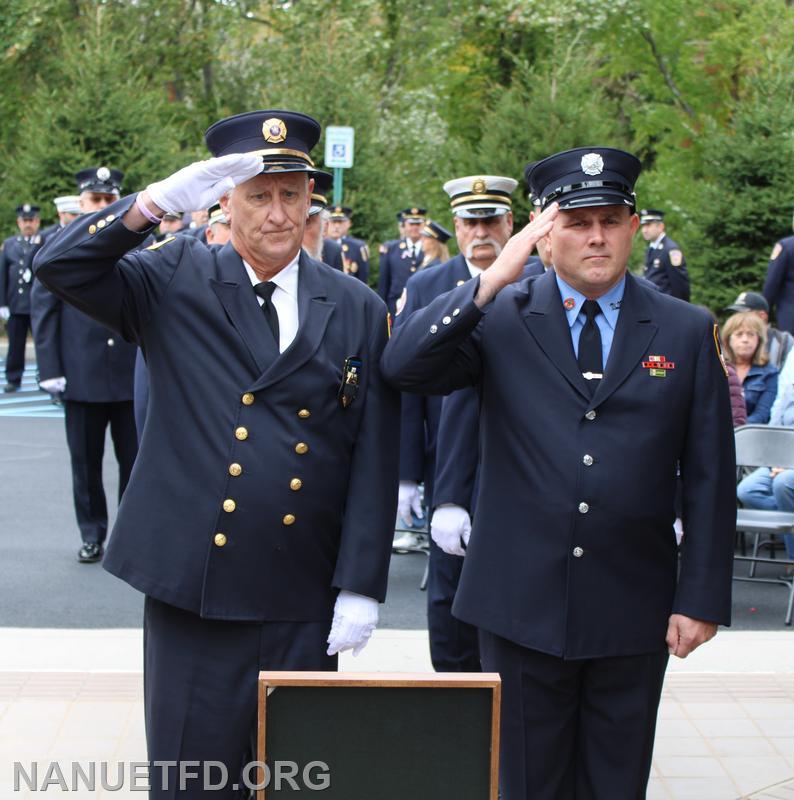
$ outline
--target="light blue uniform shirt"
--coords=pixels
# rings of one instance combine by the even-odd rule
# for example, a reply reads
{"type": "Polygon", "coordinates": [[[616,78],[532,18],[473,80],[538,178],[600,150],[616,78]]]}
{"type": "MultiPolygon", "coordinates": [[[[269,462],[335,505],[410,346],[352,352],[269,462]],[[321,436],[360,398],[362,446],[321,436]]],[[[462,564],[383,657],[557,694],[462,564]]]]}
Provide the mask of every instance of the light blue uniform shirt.
{"type": "MultiPolygon", "coordinates": [[[[602,363],[606,368],[625,288],[625,275],[609,292],[597,299],[601,312],[596,316],[595,320],[600,332],[602,344],[602,363]]],[[[562,301],[573,298],[574,304],[571,308],[564,309],[571,332],[572,341],[575,355],[578,359],[578,347],[580,335],[587,318],[581,308],[587,298],[582,294],[567,284],[557,273],[556,278],[562,301]]]]}

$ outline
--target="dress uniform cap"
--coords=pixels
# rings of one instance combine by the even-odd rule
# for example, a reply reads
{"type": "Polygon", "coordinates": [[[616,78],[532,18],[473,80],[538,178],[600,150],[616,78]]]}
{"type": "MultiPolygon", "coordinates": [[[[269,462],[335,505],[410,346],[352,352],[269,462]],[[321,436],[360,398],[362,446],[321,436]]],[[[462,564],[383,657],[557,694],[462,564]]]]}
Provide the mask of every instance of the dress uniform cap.
{"type": "Polygon", "coordinates": [[[426,237],[435,239],[443,244],[447,242],[452,236],[451,232],[438,223],[428,219],[421,231],[421,235],[426,237]]]}
{"type": "Polygon", "coordinates": [[[335,205],[330,210],[330,220],[347,220],[351,218],[354,210],[351,207],[335,205]]]}
{"type": "Polygon", "coordinates": [[[760,311],[769,312],[769,305],[765,297],[760,293],[750,291],[746,292],[741,292],[733,303],[724,310],[729,311],[742,312],[751,311],[760,311]]]}
{"type": "Polygon", "coordinates": [[[16,211],[17,217],[25,219],[33,219],[39,216],[40,211],[40,207],[33,204],[25,203],[17,206],[16,211]]]}
{"type": "Polygon", "coordinates": [[[218,223],[228,224],[228,220],[219,203],[217,203],[208,209],[208,225],[212,225],[218,223]]]}
{"type": "Polygon", "coordinates": [[[329,173],[318,170],[312,170],[309,176],[314,179],[315,183],[311,198],[311,203],[308,215],[313,216],[326,208],[328,204],[327,195],[332,189],[333,185],[333,176],[329,173]]]}
{"type": "Polygon", "coordinates": [[[530,192],[540,198],[540,205],[544,209],[553,202],[559,202],[561,210],[570,210],[582,207],[617,205],[635,206],[634,184],[641,171],[640,161],[630,153],[618,149],[601,147],[582,147],[555,154],[528,166],[525,170],[525,179],[530,192]]]}
{"type": "Polygon", "coordinates": [[[511,194],[518,185],[517,181],[508,177],[488,175],[468,176],[447,181],[442,188],[450,196],[450,203],[454,216],[465,218],[483,218],[503,215],[511,211],[511,194]]]}
{"type": "Polygon", "coordinates": [[[413,223],[421,223],[425,222],[426,208],[414,206],[402,210],[398,215],[398,221],[413,223]]]}
{"type": "Polygon", "coordinates": [[[53,202],[58,212],[61,213],[80,214],[79,196],[75,195],[63,196],[54,198],[53,202]]]}
{"type": "Polygon", "coordinates": [[[642,209],[640,212],[640,223],[645,224],[651,222],[664,222],[664,212],[657,209],[642,209]]]}
{"type": "Polygon", "coordinates": [[[74,174],[79,192],[93,192],[103,194],[119,195],[124,173],[116,169],[101,166],[82,169],[74,174]]]}
{"type": "Polygon", "coordinates": [[[309,154],[319,139],[321,131],[320,124],[310,116],[286,110],[257,110],[225,118],[211,125],[205,133],[206,146],[215,157],[236,153],[250,153],[261,155],[263,159],[263,172],[312,172],[314,165],[309,154]]]}

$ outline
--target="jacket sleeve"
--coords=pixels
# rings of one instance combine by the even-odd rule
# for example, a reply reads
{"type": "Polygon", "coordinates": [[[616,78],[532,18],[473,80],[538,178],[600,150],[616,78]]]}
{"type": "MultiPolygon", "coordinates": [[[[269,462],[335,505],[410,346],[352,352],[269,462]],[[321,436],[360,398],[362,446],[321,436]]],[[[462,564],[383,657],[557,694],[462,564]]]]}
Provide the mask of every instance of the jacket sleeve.
{"type": "Polygon", "coordinates": [[[437,453],[444,456],[437,456],[433,500],[434,506],[451,503],[463,507],[473,516],[473,509],[476,477],[479,458],[479,396],[474,388],[464,388],[444,398],[437,440],[437,453]]]}
{"type": "Polygon", "coordinates": [[[141,330],[153,312],[180,263],[185,246],[204,247],[190,237],[178,236],[171,240],[166,239],[157,250],[133,250],[146,240],[150,231],[136,232],[127,229],[121,219],[134,201],[134,195],[123,198],[99,212],[81,217],[73,222],[38,253],[34,261],[34,270],[38,279],[55,295],[105,326],[120,333],[126,340],[139,343],[141,330]]]}
{"type": "Polygon", "coordinates": [[[390,281],[389,264],[389,250],[385,245],[380,248],[379,259],[378,293],[383,300],[387,303],[387,294],[390,281]]]}
{"type": "Polygon", "coordinates": [[[763,293],[770,307],[770,313],[774,312],[787,271],[788,251],[778,242],[772,252],[773,257],[769,260],[765,282],[763,288],[763,293]]]}
{"type": "Polygon", "coordinates": [[[388,338],[387,311],[381,302],[373,297],[369,327],[369,366],[366,372],[365,404],[353,454],[339,550],[332,586],[384,601],[386,594],[388,571],[397,505],[400,395],[385,382],[380,367],[380,359],[388,338]]]}
{"type": "Polygon", "coordinates": [[[729,625],[731,616],[731,596],[736,506],[736,474],[734,440],[727,376],[721,362],[717,344],[716,326],[709,326],[700,344],[689,411],[689,422],[681,458],[683,521],[684,535],[682,543],[679,579],[672,611],[697,619],[729,625]]]}
{"type": "Polygon", "coordinates": [[[767,424],[770,419],[772,407],[774,403],[777,392],[778,382],[778,371],[771,371],[763,377],[763,389],[759,394],[752,412],[748,414],[747,419],[748,424],[767,424]]]}
{"type": "Polygon", "coordinates": [[[8,242],[0,243],[0,306],[8,306],[9,302],[7,297],[8,277],[8,271],[9,267],[7,253],[8,242]]]}
{"type": "Polygon", "coordinates": [[[40,381],[65,376],[61,353],[61,341],[60,337],[62,301],[41,284],[38,280],[34,280],[31,290],[31,324],[35,346],[36,357],[40,381]]]}
{"type": "Polygon", "coordinates": [[[482,366],[479,341],[480,333],[479,325],[485,314],[473,301],[479,288],[479,278],[475,278],[454,289],[439,296],[426,306],[414,312],[397,327],[384,353],[382,364],[387,380],[402,391],[421,394],[448,394],[454,390],[478,384],[482,366]]]}

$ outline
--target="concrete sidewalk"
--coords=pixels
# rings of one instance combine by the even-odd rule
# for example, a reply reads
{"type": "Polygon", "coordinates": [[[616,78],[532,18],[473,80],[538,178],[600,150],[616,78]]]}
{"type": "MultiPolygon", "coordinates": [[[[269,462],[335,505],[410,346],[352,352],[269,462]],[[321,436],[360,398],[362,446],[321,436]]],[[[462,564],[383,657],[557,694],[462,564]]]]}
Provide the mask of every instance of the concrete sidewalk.
{"type": "MultiPolygon", "coordinates": [[[[721,631],[717,638],[683,661],[673,659],[668,673],[660,713],[652,776],[648,796],[652,800],[733,800],[737,798],[794,799],[794,636],[791,631],[771,632],[721,631]]],[[[42,786],[49,764],[57,761],[69,783],[72,763],[108,762],[108,781],[112,786],[118,774],[117,762],[144,762],[146,753],[142,711],[141,632],[137,630],[80,630],[0,629],[0,798],[33,800],[41,794],[27,790],[14,792],[14,762],[19,762],[30,776],[33,762],[39,763],[38,786],[42,786]]],[[[426,631],[378,630],[366,650],[356,660],[347,654],[341,661],[342,670],[429,672],[426,631]]],[[[47,792],[80,800],[145,797],[127,785],[118,791],[61,791],[54,776],[47,792]]]]}

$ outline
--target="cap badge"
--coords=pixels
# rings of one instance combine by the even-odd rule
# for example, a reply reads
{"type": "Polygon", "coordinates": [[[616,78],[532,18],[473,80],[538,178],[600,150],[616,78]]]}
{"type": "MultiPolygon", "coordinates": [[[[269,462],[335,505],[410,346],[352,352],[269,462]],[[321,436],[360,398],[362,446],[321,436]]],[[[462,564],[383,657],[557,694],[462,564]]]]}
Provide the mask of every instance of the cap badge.
{"type": "Polygon", "coordinates": [[[418,215],[419,213],[418,209],[416,208],[412,208],[410,213],[412,214],[410,215],[418,215]]]}
{"type": "Polygon", "coordinates": [[[262,128],[263,136],[266,142],[275,144],[282,142],[286,139],[287,133],[287,129],[285,123],[281,120],[277,118],[272,118],[265,121],[262,128]]]}
{"type": "Polygon", "coordinates": [[[604,165],[603,158],[597,153],[588,153],[583,156],[581,160],[581,168],[584,173],[592,176],[601,174],[604,169],[604,165]]]}
{"type": "Polygon", "coordinates": [[[473,181],[472,188],[472,192],[475,194],[485,194],[487,188],[486,183],[483,179],[479,178],[473,181]]]}
{"type": "Polygon", "coordinates": [[[576,303],[574,299],[569,297],[564,300],[563,304],[565,309],[567,310],[571,310],[575,307],[576,303]]]}
{"type": "Polygon", "coordinates": [[[106,167],[103,166],[98,169],[96,175],[97,179],[104,182],[109,180],[111,176],[110,170],[106,167]]]}
{"type": "Polygon", "coordinates": [[[31,212],[31,208],[30,204],[27,204],[27,203],[23,205],[22,209],[24,213],[29,213],[31,212]]]}

